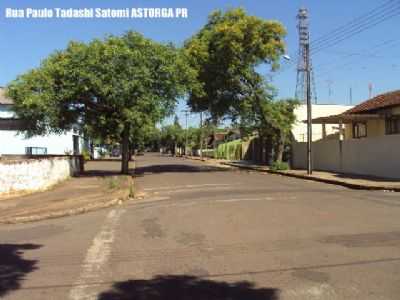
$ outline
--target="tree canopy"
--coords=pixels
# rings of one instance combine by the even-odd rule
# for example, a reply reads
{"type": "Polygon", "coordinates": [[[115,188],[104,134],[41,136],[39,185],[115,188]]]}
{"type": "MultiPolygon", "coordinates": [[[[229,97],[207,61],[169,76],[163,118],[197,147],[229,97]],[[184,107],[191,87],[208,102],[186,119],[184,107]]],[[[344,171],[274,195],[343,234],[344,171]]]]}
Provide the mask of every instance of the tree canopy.
{"type": "Polygon", "coordinates": [[[229,10],[225,12],[217,11],[211,14],[206,25],[196,34],[185,43],[185,52],[192,67],[196,72],[197,79],[201,84],[201,89],[194,90],[190,95],[188,103],[193,111],[209,111],[213,119],[219,119],[224,117],[237,118],[246,102],[255,100],[254,90],[258,88],[263,79],[256,69],[260,65],[267,64],[273,69],[277,68],[280,57],[285,51],[285,45],[283,39],[286,33],[284,28],[278,21],[267,21],[247,14],[242,8],[229,10]]]}
{"type": "MultiPolygon", "coordinates": [[[[280,58],[285,52],[284,38],[286,33],[284,27],[278,22],[247,15],[242,8],[224,11],[216,11],[210,15],[207,24],[197,33],[185,42],[183,49],[178,49],[170,44],[161,44],[145,38],[141,34],[131,31],[121,36],[111,36],[86,43],[80,42],[70,42],[66,49],[55,52],[43,61],[40,66],[20,76],[8,85],[7,93],[15,102],[16,113],[26,121],[27,135],[44,135],[50,133],[61,133],[78,125],[88,136],[104,140],[119,141],[122,146],[122,173],[128,173],[129,146],[134,145],[142,147],[158,138],[171,149],[183,143],[182,129],[177,123],[158,131],[155,125],[172,113],[178,99],[187,96],[188,104],[193,112],[206,112],[209,117],[205,124],[218,124],[221,119],[227,118],[248,128],[256,128],[261,134],[270,135],[281,145],[286,138],[293,122],[293,101],[275,101],[271,86],[259,72],[261,66],[266,66],[273,71],[278,68],[280,58]]],[[[194,147],[199,146],[202,133],[192,130],[188,134],[188,144],[194,147]]]]}
{"type": "Polygon", "coordinates": [[[162,127],[161,130],[161,144],[165,149],[165,150],[170,152],[174,155],[176,150],[178,148],[184,147],[183,146],[185,142],[185,131],[181,126],[179,123],[179,118],[175,115],[174,121],[173,124],[167,125],[162,127]]]}
{"type": "Polygon", "coordinates": [[[276,94],[274,89],[258,71],[261,65],[267,66],[274,72],[279,66],[279,60],[285,52],[284,38],[286,34],[284,27],[277,21],[270,21],[247,15],[242,8],[228,10],[227,12],[217,11],[210,15],[207,23],[201,30],[185,43],[185,52],[190,64],[196,72],[197,80],[202,84],[201,89],[192,91],[188,103],[194,111],[208,111],[215,123],[222,118],[227,118],[235,123],[239,123],[242,131],[249,134],[256,129],[262,137],[268,137],[275,148],[275,160],[282,160],[283,146],[288,137],[295,118],[293,111],[297,101],[275,101],[276,94]]]}
{"type": "Polygon", "coordinates": [[[164,45],[145,38],[140,33],[128,32],[122,36],[110,36],[102,40],[96,39],[88,43],[71,42],[65,50],[55,52],[42,62],[40,67],[20,76],[8,85],[8,95],[14,99],[17,114],[27,121],[27,135],[44,134],[69,130],[74,124],[79,124],[92,136],[112,137],[121,141],[123,153],[122,173],[128,173],[128,147],[130,134],[139,128],[150,127],[172,112],[178,98],[184,96],[193,79],[192,68],[188,68],[178,49],[171,45],[164,45]]]}

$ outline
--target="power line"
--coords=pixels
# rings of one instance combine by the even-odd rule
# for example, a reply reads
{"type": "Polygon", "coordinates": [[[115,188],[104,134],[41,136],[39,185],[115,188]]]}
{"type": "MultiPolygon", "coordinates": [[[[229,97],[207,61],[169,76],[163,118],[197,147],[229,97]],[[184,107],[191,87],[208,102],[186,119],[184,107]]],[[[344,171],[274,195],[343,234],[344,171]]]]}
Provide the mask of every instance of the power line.
{"type": "MultiPolygon", "coordinates": [[[[391,43],[386,42],[376,46],[371,49],[378,49],[375,51],[373,51],[366,54],[370,57],[364,58],[362,58],[363,60],[364,61],[369,59],[376,58],[376,54],[382,51],[384,47],[382,47],[383,45],[388,46],[386,45],[390,44],[392,48],[393,46],[398,45],[400,44],[400,41],[397,41],[397,43],[392,43],[395,41],[393,40],[392,39],[391,43]]],[[[359,63],[360,60],[352,60],[345,62],[345,63],[338,66],[331,68],[324,70],[320,73],[318,75],[319,78],[324,77],[324,75],[328,74],[334,70],[338,69],[342,69],[355,64],[358,63],[359,63]]]]}
{"type": "Polygon", "coordinates": [[[335,39],[345,33],[353,30],[362,26],[367,25],[364,23],[369,21],[375,19],[383,13],[383,15],[389,12],[393,12],[393,6],[398,7],[399,3],[398,0],[391,0],[378,7],[364,14],[337,28],[320,37],[315,40],[311,41],[311,47],[315,48],[321,44],[325,43],[325,42],[334,38],[335,39]]]}
{"type": "Polygon", "coordinates": [[[336,45],[343,41],[348,39],[373,27],[385,21],[398,15],[400,15],[400,5],[397,10],[395,10],[389,14],[377,19],[373,22],[362,27],[356,28],[354,28],[358,30],[348,32],[347,34],[340,37],[327,42],[315,48],[312,48],[312,53],[314,54],[321,51],[325,49],[336,45]]]}
{"type": "MultiPolygon", "coordinates": [[[[391,39],[375,45],[367,49],[353,53],[344,54],[342,57],[344,58],[357,56],[361,56],[369,58],[376,58],[376,53],[380,52],[378,51],[373,51],[371,50],[379,49],[383,48],[389,45],[394,46],[398,44],[400,40],[392,39],[391,39]]],[[[339,62],[337,61],[331,61],[329,62],[324,64],[320,64],[316,66],[316,69],[320,71],[327,68],[328,67],[333,66],[337,66],[339,62]]],[[[357,60],[352,60],[354,59],[347,61],[350,62],[358,61],[357,60]]],[[[342,58],[340,61],[343,62],[342,58]]]]}
{"type": "MultiPolygon", "coordinates": [[[[310,43],[313,47],[310,52],[314,54],[328,48],[336,45],[343,41],[369,29],[391,18],[400,14],[400,0],[391,0],[367,13],[345,24],[340,26],[332,31],[313,41],[310,43]]],[[[274,74],[279,74],[287,70],[293,66],[294,62],[287,63],[286,67],[279,70],[274,74]]]]}

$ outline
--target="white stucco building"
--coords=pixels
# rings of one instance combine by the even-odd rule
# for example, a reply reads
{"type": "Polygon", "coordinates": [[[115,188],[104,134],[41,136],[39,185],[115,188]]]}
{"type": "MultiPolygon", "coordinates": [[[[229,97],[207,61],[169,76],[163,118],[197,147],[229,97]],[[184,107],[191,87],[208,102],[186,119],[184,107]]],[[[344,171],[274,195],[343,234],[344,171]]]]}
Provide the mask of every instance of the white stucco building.
{"type": "Polygon", "coordinates": [[[26,139],[20,130],[23,129],[23,121],[16,116],[13,110],[13,101],[5,96],[4,88],[0,87],[0,155],[7,154],[15,154],[19,155],[28,154],[49,154],[53,155],[76,154],[80,154],[83,144],[83,140],[77,132],[71,131],[61,135],[52,134],[47,136],[38,136],[26,139]]]}
{"type": "MultiPolygon", "coordinates": [[[[296,141],[299,142],[307,142],[307,124],[303,122],[307,119],[307,104],[303,104],[295,109],[295,114],[297,118],[297,122],[293,126],[292,132],[296,141]]],[[[312,119],[334,115],[340,114],[352,108],[354,106],[342,105],[320,104],[312,104],[312,119]]],[[[314,141],[319,140],[323,138],[323,130],[321,124],[312,124],[312,140],[314,141]]],[[[339,124],[330,124],[326,126],[326,135],[328,136],[339,132],[339,124]]]]}

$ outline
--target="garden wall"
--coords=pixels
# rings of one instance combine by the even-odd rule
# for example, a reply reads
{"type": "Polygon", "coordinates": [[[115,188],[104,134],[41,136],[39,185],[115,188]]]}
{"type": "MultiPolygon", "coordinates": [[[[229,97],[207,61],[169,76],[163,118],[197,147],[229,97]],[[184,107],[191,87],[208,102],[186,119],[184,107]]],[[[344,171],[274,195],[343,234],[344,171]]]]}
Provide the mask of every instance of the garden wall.
{"type": "Polygon", "coordinates": [[[37,191],[46,189],[55,184],[70,177],[78,174],[83,171],[83,160],[81,156],[44,156],[36,158],[27,158],[23,156],[5,156],[0,161],[0,195],[5,195],[15,193],[23,193],[37,191]]]}
{"type": "MultiPolygon", "coordinates": [[[[316,170],[362,175],[373,176],[396,179],[400,179],[400,161],[399,157],[400,141],[400,135],[389,135],[378,137],[346,140],[342,141],[336,140],[322,140],[313,143],[313,168],[316,170]]],[[[292,164],[293,168],[305,169],[307,165],[306,156],[307,143],[293,143],[293,159],[292,164]]]]}

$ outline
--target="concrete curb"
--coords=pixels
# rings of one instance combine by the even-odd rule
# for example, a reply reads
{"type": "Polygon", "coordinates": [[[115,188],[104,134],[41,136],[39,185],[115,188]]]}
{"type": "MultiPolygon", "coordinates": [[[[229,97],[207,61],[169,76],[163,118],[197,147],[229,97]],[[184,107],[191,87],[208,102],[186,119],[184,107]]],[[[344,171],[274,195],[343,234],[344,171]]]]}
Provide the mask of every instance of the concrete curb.
{"type": "Polygon", "coordinates": [[[45,220],[77,215],[83,214],[89,212],[96,211],[102,209],[111,207],[116,205],[120,205],[124,202],[135,198],[131,197],[131,185],[134,189],[134,179],[132,176],[131,178],[130,186],[129,186],[122,192],[119,193],[123,195],[115,197],[108,201],[98,203],[94,202],[81,207],[56,211],[45,213],[33,214],[33,215],[17,217],[4,218],[0,220],[0,224],[6,225],[7,224],[16,224],[27,223],[45,220]]]}
{"type": "Polygon", "coordinates": [[[400,187],[386,186],[381,186],[367,185],[359,184],[344,182],[343,181],[324,178],[320,178],[320,177],[297,174],[289,173],[282,171],[278,171],[268,170],[260,168],[256,168],[252,166],[248,166],[234,163],[224,162],[222,164],[231,166],[239,168],[263,172],[271,174],[284,176],[313,181],[343,186],[351,189],[364,190],[380,190],[396,192],[400,192],[400,187]]]}
{"type": "Polygon", "coordinates": [[[44,220],[49,219],[59,218],[68,216],[72,216],[81,214],[101,209],[110,207],[126,201],[118,198],[99,204],[90,204],[86,206],[78,208],[44,214],[41,214],[21,217],[17,217],[6,219],[0,220],[0,224],[15,224],[26,223],[44,220]]]}

